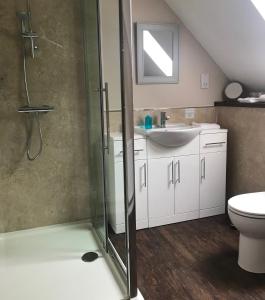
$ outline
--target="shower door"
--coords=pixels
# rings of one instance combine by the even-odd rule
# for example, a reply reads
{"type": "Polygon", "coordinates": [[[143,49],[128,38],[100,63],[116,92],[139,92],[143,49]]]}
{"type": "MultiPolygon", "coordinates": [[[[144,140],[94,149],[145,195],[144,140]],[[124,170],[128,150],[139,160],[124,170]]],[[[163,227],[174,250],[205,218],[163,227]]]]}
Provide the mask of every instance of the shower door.
{"type": "Polygon", "coordinates": [[[105,202],[105,183],[104,179],[103,142],[103,138],[102,133],[104,129],[103,127],[104,123],[102,111],[103,103],[103,98],[101,74],[100,41],[99,28],[98,4],[97,0],[82,0],[83,20],[84,39],[85,61],[85,83],[87,99],[88,131],[89,150],[88,157],[89,179],[89,197],[92,213],[91,212],[93,225],[98,236],[106,249],[107,243],[107,228],[105,202]]]}
{"type": "Polygon", "coordinates": [[[83,0],[85,44],[86,83],[88,99],[89,133],[90,143],[89,152],[90,196],[93,201],[93,224],[98,235],[126,280],[129,296],[134,297],[137,293],[136,275],[135,230],[134,168],[133,157],[133,126],[131,48],[131,5],[130,0],[83,0]],[[115,201],[120,215],[121,232],[115,232],[111,222],[113,211],[111,207],[115,201]],[[115,167],[115,175],[113,171],[113,163],[111,159],[111,145],[114,141],[118,141],[120,149],[120,158],[118,163],[115,167]],[[117,175],[120,179],[118,186],[119,199],[113,198],[113,187],[116,183],[112,181],[117,175]]]}
{"type": "Polygon", "coordinates": [[[124,138],[122,130],[122,89],[121,72],[120,39],[119,0],[99,0],[100,26],[101,48],[102,74],[102,79],[104,86],[103,90],[104,118],[105,123],[104,140],[105,184],[105,192],[106,206],[108,218],[107,222],[108,230],[108,240],[109,250],[113,252],[113,255],[117,257],[126,272],[127,257],[126,248],[126,236],[125,232],[126,226],[124,188],[124,138]],[[117,144],[120,152],[115,154],[115,149],[117,144]]]}
{"type": "Polygon", "coordinates": [[[136,293],[135,251],[135,212],[134,189],[133,136],[134,136],[133,123],[132,71],[131,66],[132,59],[131,54],[131,9],[129,0],[99,0],[101,51],[103,91],[104,91],[104,118],[105,124],[104,141],[105,147],[104,152],[105,174],[105,195],[108,232],[108,237],[107,241],[108,249],[118,262],[127,278],[128,288],[131,295],[136,293]],[[118,226],[120,230],[116,230],[114,222],[115,218],[118,226]],[[116,144],[118,145],[119,153],[115,153],[116,144]],[[129,245],[133,240],[133,246],[129,245]]]}

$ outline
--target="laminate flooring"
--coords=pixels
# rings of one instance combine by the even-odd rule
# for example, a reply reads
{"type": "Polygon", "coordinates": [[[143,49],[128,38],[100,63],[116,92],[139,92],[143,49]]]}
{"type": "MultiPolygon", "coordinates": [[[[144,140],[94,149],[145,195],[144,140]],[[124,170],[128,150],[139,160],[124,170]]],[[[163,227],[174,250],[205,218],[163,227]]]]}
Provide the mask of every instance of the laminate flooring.
{"type": "Polygon", "coordinates": [[[227,217],[223,215],[207,218],[137,231],[138,286],[143,295],[146,300],[179,300],[186,299],[205,300],[218,299],[223,300],[227,299],[232,300],[255,300],[253,299],[265,300],[265,274],[255,274],[249,273],[241,269],[237,264],[238,248],[238,239],[239,235],[238,231],[232,228],[227,217]]]}

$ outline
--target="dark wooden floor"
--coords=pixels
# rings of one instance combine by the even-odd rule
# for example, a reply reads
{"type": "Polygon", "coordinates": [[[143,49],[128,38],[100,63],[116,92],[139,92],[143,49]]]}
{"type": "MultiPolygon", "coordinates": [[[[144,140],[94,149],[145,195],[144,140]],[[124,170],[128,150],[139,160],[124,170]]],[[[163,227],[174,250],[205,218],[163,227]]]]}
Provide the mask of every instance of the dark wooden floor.
{"type": "Polygon", "coordinates": [[[217,299],[241,300],[246,299],[265,299],[265,275],[258,275],[249,273],[241,269],[237,264],[238,232],[230,227],[225,216],[218,216],[209,218],[149,229],[137,231],[138,267],[138,284],[139,288],[146,300],[171,300],[194,299],[198,300],[217,299]]]}

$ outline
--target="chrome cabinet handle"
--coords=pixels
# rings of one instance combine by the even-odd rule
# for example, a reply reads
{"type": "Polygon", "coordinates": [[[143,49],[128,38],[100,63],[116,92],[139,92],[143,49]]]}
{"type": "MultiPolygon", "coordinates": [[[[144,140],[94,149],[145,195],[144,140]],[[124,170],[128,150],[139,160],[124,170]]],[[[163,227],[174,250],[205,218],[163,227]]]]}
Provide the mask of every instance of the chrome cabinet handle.
{"type": "Polygon", "coordinates": [[[180,178],[181,180],[180,175],[180,160],[178,160],[175,164],[174,168],[175,176],[175,184],[178,183],[180,183],[180,178]],[[176,169],[177,166],[177,171],[176,169]],[[176,175],[177,173],[177,177],[176,175]]]}
{"type": "Polygon", "coordinates": [[[226,144],[226,142],[217,142],[213,143],[207,143],[204,145],[204,149],[205,148],[213,146],[223,146],[221,145],[226,144]]]}
{"type": "Polygon", "coordinates": [[[144,187],[147,187],[147,165],[148,164],[144,163],[144,187]]]}
{"type": "Polygon", "coordinates": [[[138,153],[144,151],[144,149],[134,149],[134,152],[138,153]]]}
{"type": "Polygon", "coordinates": [[[181,177],[180,168],[180,162],[178,159],[178,183],[182,182],[181,181],[181,177]]]}
{"type": "Polygon", "coordinates": [[[172,161],[171,164],[171,174],[172,178],[171,179],[171,183],[174,184],[174,161],[172,161]]]}
{"type": "Polygon", "coordinates": [[[205,157],[201,159],[201,183],[204,179],[205,181],[206,175],[206,168],[205,161],[205,157]]]}
{"type": "Polygon", "coordinates": [[[140,168],[139,170],[140,174],[140,189],[144,188],[142,187],[147,187],[147,165],[145,162],[140,168]],[[142,182],[142,170],[144,170],[144,182],[142,182]]]}
{"type": "MultiPolygon", "coordinates": [[[[144,151],[144,149],[135,149],[134,152],[137,153],[144,151]]],[[[119,153],[120,155],[124,153],[124,152],[122,149],[119,153]]]]}

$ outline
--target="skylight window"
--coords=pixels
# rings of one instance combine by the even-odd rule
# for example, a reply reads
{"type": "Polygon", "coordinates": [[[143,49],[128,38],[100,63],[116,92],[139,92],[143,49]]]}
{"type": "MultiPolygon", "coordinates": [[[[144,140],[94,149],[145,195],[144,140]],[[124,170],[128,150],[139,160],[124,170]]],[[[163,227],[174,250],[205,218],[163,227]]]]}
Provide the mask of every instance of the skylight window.
{"type": "Polygon", "coordinates": [[[264,19],[265,21],[265,1],[263,0],[251,0],[254,5],[259,12],[262,16],[264,19]]]}

